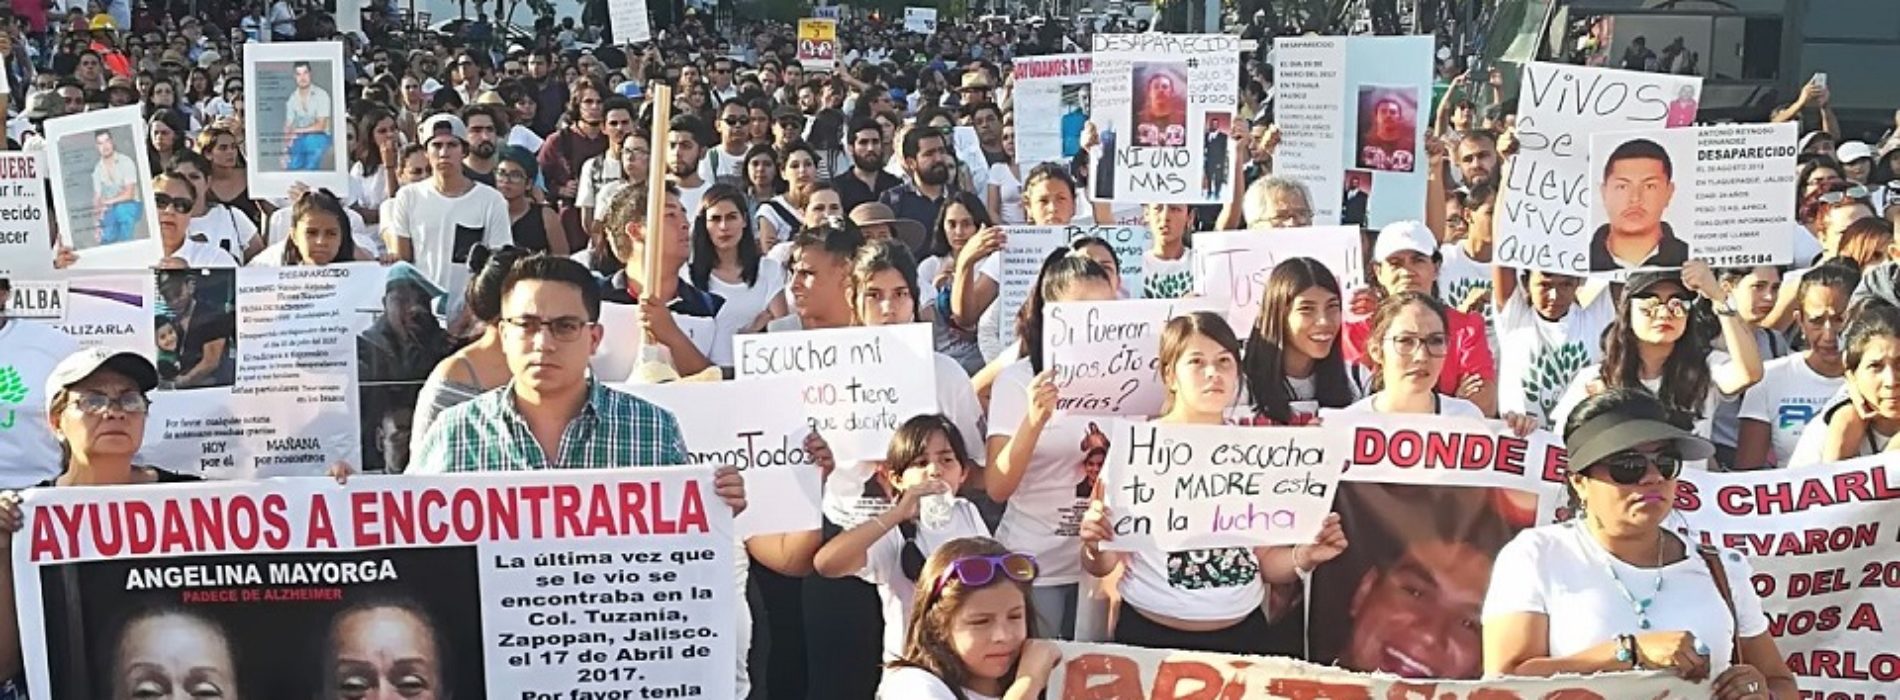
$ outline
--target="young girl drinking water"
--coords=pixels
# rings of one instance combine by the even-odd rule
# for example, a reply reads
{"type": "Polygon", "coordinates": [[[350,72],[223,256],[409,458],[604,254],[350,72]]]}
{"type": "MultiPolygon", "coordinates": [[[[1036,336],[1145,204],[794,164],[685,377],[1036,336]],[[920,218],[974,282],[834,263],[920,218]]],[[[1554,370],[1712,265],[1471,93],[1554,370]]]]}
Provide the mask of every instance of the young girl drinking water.
{"type": "Polygon", "coordinates": [[[1040,570],[1033,556],[1012,551],[993,539],[972,536],[943,543],[922,567],[915,590],[902,658],[892,663],[878,690],[879,700],[1031,700],[1040,696],[1061,656],[1053,643],[1031,639],[1036,627],[1029,591],[1040,570]]]}
{"type": "Polygon", "coordinates": [[[884,617],[884,661],[899,659],[911,599],[928,552],[955,538],[990,535],[975,505],[957,495],[975,464],[971,461],[960,431],[948,418],[938,413],[909,418],[893,435],[881,475],[900,495],[888,511],[873,517],[833,538],[817,552],[814,563],[819,574],[833,578],[855,575],[878,586],[884,617]]]}

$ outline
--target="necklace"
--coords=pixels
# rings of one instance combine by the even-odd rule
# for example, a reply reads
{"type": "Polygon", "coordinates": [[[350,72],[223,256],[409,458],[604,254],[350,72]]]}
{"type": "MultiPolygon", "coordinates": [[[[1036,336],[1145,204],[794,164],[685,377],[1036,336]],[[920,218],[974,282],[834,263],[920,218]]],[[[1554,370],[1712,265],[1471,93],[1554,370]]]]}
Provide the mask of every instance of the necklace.
{"type": "MultiPolygon", "coordinates": [[[[1665,577],[1662,569],[1664,553],[1663,542],[1664,533],[1659,531],[1655,581],[1648,596],[1638,599],[1616,572],[1613,564],[1614,556],[1594,536],[1587,532],[1582,535],[1604,554],[1603,566],[1605,571],[1629,604],[1638,621],[1640,630],[1648,630],[1653,626],[1648,616],[1648,611],[1659,594],[1665,577]]],[[[1592,529],[1586,525],[1586,530],[1592,529]]]]}

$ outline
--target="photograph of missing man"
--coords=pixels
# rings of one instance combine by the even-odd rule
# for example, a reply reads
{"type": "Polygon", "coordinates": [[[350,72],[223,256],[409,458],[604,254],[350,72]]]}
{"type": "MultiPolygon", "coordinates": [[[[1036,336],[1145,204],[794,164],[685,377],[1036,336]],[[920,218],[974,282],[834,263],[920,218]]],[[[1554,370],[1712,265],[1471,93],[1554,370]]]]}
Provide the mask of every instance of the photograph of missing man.
{"type": "Polygon", "coordinates": [[[256,123],[260,166],[269,170],[299,172],[335,170],[337,154],[334,121],[330,65],[328,61],[313,60],[259,62],[256,66],[256,123]]]}
{"type": "Polygon", "coordinates": [[[1416,87],[1393,87],[1361,85],[1358,95],[1358,122],[1356,146],[1356,168],[1393,172],[1413,172],[1418,156],[1418,117],[1419,97],[1416,87]]]}
{"type": "Polygon", "coordinates": [[[1185,64],[1180,62],[1135,62],[1132,68],[1133,123],[1135,132],[1135,147],[1183,147],[1187,145],[1187,84],[1185,64]]]}
{"type": "Polygon", "coordinates": [[[1602,179],[1597,194],[1606,222],[1594,232],[1590,246],[1590,271],[1595,272],[1640,268],[1672,268],[1682,266],[1689,258],[1689,245],[1675,236],[1672,225],[1663,220],[1676,191],[1673,162],[1666,148],[1652,140],[1638,138],[1621,143],[1603,160],[1602,179]]]}

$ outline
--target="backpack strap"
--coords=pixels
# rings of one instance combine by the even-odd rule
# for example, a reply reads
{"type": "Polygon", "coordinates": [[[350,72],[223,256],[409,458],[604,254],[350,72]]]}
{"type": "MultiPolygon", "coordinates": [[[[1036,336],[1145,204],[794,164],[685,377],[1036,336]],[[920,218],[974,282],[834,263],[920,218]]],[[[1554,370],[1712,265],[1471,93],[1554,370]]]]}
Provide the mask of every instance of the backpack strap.
{"type": "Polygon", "coordinates": [[[1696,552],[1702,559],[1712,576],[1716,587],[1730,614],[1732,631],[1731,640],[1731,651],[1729,661],[1731,665],[1739,663],[1741,642],[1739,622],[1736,618],[1736,611],[1732,591],[1717,549],[1709,544],[1696,545],[1696,552]]]}

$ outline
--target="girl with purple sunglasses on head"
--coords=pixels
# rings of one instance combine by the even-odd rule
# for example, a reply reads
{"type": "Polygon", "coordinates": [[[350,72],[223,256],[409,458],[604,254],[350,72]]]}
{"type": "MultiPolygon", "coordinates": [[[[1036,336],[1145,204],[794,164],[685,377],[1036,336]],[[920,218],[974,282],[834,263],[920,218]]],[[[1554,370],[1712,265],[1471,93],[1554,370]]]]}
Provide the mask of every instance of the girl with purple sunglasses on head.
{"type": "Polygon", "coordinates": [[[1026,700],[1040,696],[1061,656],[1052,641],[1034,640],[1034,619],[1029,592],[1039,569],[1033,555],[1014,552],[988,537],[967,537],[944,543],[928,559],[918,577],[902,656],[890,665],[877,694],[881,700],[1026,700]]]}

